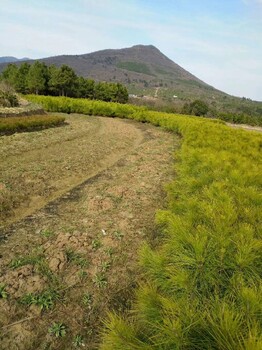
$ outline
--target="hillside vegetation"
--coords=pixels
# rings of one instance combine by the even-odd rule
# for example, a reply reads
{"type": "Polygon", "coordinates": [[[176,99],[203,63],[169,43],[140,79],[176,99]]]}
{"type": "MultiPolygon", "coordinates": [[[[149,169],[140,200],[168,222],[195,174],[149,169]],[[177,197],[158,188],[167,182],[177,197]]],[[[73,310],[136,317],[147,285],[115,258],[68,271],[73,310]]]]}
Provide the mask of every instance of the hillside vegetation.
{"type": "MultiPolygon", "coordinates": [[[[244,116],[250,116],[262,119],[262,102],[253,101],[247,98],[239,98],[218,90],[202,81],[163,54],[162,52],[152,45],[136,45],[129,48],[104,50],[81,55],[66,55],[44,58],[38,61],[46,64],[49,68],[53,65],[58,68],[66,65],[73,69],[78,76],[99,82],[120,83],[124,85],[127,89],[129,94],[133,94],[146,97],[151,97],[156,105],[163,103],[177,112],[181,112],[181,108],[187,103],[190,103],[195,100],[202,100],[209,105],[210,113],[218,117],[221,114],[226,114],[226,118],[233,119],[233,115],[244,116]],[[178,96],[174,99],[173,95],[178,96]]],[[[31,60],[23,63],[21,61],[14,64],[20,68],[27,63],[32,63],[35,61],[31,60]]],[[[0,64],[0,72],[7,68],[7,64],[0,64]]],[[[79,95],[69,95],[75,97],[86,97],[79,95]]],[[[141,102],[145,103],[148,101],[144,98],[141,102]]]]}
{"type": "Polygon", "coordinates": [[[262,346],[262,299],[262,286],[261,282],[262,262],[261,228],[262,146],[262,138],[260,134],[230,129],[221,122],[192,117],[148,111],[134,106],[73,99],[30,96],[30,100],[40,103],[48,110],[123,117],[151,123],[182,136],[182,146],[176,158],[176,178],[167,187],[169,206],[167,210],[158,213],[157,220],[162,227],[163,236],[161,245],[155,250],[146,244],[141,252],[141,263],[146,277],[143,285],[139,287],[133,310],[125,315],[111,314],[108,319],[101,350],[125,350],[143,349],[172,350],[176,349],[259,350],[262,346]]]}
{"type": "MultiPolygon", "coordinates": [[[[19,93],[25,94],[30,93],[45,95],[60,96],[64,96],[95,99],[104,101],[108,101],[124,103],[128,101],[128,93],[126,87],[118,83],[96,82],[91,79],[87,79],[77,76],[73,69],[67,65],[63,65],[59,68],[52,65],[48,68],[44,62],[35,61],[31,66],[28,62],[22,63],[20,67],[14,64],[9,63],[0,76],[0,81],[1,85],[9,85],[19,93]]],[[[0,105],[2,99],[0,86],[0,105]]]]}

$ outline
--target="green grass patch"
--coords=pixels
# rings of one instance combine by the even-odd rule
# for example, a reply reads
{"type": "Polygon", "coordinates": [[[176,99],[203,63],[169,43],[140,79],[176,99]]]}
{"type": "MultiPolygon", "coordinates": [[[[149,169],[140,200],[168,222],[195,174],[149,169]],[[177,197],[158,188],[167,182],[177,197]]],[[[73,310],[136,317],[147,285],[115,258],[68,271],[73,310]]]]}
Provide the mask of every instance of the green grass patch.
{"type": "Polygon", "coordinates": [[[10,134],[18,132],[31,131],[47,128],[58,126],[64,124],[65,118],[61,116],[39,115],[36,116],[11,117],[4,118],[0,118],[0,135],[10,134]]]}
{"type": "Polygon", "coordinates": [[[146,64],[142,63],[135,62],[131,61],[125,61],[117,63],[117,67],[123,69],[130,71],[137,72],[137,73],[141,73],[149,75],[153,75],[149,68],[146,64]]]}
{"type": "Polygon", "coordinates": [[[58,292],[54,290],[46,290],[41,293],[37,293],[35,294],[31,293],[27,294],[20,298],[19,302],[22,304],[27,306],[34,305],[38,306],[41,310],[47,310],[53,308],[54,305],[56,301],[60,299],[60,296],[58,292]]]}
{"type": "MultiPolygon", "coordinates": [[[[124,316],[111,314],[107,320],[101,350],[143,349],[170,350],[181,349],[258,350],[262,348],[262,262],[261,223],[262,201],[261,195],[262,183],[262,135],[258,133],[231,129],[219,121],[151,111],[143,108],[90,101],[36,97],[38,102],[56,111],[67,106],[71,112],[122,117],[150,123],[182,136],[182,146],[176,157],[176,178],[167,187],[169,208],[157,214],[157,219],[164,232],[162,244],[154,251],[146,244],[141,251],[141,264],[144,270],[145,280],[144,284],[138,288],[136,301],[130,314],[124,316]]],[[[103,274],[97,274],[92,282],[99,288],[105,287],[106,280],[103,274]]]]}

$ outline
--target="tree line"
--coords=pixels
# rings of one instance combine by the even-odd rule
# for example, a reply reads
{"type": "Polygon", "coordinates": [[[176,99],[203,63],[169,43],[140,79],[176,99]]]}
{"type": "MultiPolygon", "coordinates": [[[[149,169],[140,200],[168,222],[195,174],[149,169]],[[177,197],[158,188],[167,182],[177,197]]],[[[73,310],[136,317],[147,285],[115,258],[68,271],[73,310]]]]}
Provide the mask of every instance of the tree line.
{"type": "Polygon", "coordinates": [[[77,75],[71,67],[64,65],[58,68],[54,65],[48,66],[44,63],[36,60],[31,66],[27,61],[18,66],[12,63],[7,66],[0,76],[0,80],[8,82],[17,92],[24,94],[34,94],[58,96],[66,96],[70,97],[94,99],[112,102],[126,103],[128,100],[128,92],[125,86],[119,83],[96,82],[92,79],[77,76],[77,75]]]}

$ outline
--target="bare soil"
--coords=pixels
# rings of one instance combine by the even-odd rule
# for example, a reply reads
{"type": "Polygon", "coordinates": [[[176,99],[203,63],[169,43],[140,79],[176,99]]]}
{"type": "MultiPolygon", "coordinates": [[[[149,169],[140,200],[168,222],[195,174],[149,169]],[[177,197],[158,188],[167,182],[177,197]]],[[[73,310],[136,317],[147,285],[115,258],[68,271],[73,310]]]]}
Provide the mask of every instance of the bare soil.
{"type": "Polygon", "coordinates": [[[7,298],[0,297],[0,346],[1,350],[76,349],[76,336],[82,336],[84,346],[79,343],[79,347],[85,349],[98,349],[100,325],[109,310],[121,311],[129,307],[134,287],[142,277],[137,266],[138,252],[144,240],[153,242],[158,236],[158,229],[154,223],[155,210],[165,205],[163,185],[173,177],[172,156],[180,141],[173,135],[152,126],[124,120],[72,115],[66,118],[68,126],[29,133],[17,134],[0,138],[1,175],[0,182],[1,207],[0,258],[0,285],[6,285],[7,298]],[[55,336],[49,329],[55,322],[65,324],[66,336],[55,336]],[[39,297],[48,294],[49,298],[39,297]]]}
{"type": "Polygon", "coordinates": [[[243,129],[251,131],[262,132],[262,127],[256,126],[252,126],[245,124],[239,124],[225,123],[229,126],[234,128],[243,129]]]}

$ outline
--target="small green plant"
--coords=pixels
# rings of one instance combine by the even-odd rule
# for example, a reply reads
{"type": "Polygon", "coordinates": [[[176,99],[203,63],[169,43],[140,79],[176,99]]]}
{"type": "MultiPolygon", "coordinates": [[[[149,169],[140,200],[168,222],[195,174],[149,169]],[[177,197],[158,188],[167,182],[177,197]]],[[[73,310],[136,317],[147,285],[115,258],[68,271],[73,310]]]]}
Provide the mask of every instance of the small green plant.
{"type": "Polygon", "coordinates": [[[52,336],[53,335],[58,338],[59,337],[64,337],[66,334],[66,327],[63,323],[59,323],[55,322],[49,327],[49,332],[52,336]]]}
{"type": "Polygon", "coordinates": [[[56,234],[52,231],[47,229],[48,230],[43,230],[39,233],[44,237],[48,238],[51,237],[52,237],[56,234]]]}
{"type": "Polygon", "coordinates": [[[27,265],[32,264],[30,265],[35,265],[39,263],[43,259],[43,255],[29,255],[31,256],[21,257],[14,259],[9,263],[9,267],[13,269],[14,269],[27,265]]]}
{"type": "Polygon", "coordinates": [[[73,339],[73,346],[76,347],[85,346],[83,338],[83,336],[79,334],[77,334],[73,339]]]}
{"type": "Polygon", "coordinates": [[[110,268],[111,264],[109,261],[104,261],[106,262],[103,262],[100,264],[100,268],[101,272],[105,272],[110,268]]]}
{"type": "Polygon", "coordinates": [[[98,273],[94,276],[93,280],[94,284],[99,288],[103,288],[107,286],[107,282],[108,283],[106,278],[104,274],[102,273],[98,273]]]}
{"type": "Polygon", "coordinates": [[[81,269],[78,273],[80,280],[83,281],[87,279],[88,273],[86,271],[82,270],[81,269]]]}
{"type": "Polygon", "coordinates": [[[6,299],[8,298],[8,294],[6,290],[6,285],[4,284],[0,284],[0,299],[6,299]]]}
{"type": "Polygon", "coordinates": [[[24,260],[25,259],[19,258],[12,260],[9,265],[10,268],[15,269],[20,267],[26,264],[24,260]]]}
{"type": "Polygon", "coordinates": [[[50,282],[55,285],[59,283],[59,281],[57,275],[55,275],[49,267],[49,266],[46,260],[42,259],[36,264],[36,268],[37,272],[46,277],[47,277],[50,282]]]}
{"type": "Polygon", "coordinates": [[[73,249],[69,248],[70,249],[66,249],[65,253],[67,261],[70,263],[72,263],[82,268],[85,268],[89,266],[89,263],[87,259],[83,257],[83,255],[74,251],[73,249]]]}
{"type": "Polygon", "coordinates": [[[117,230],[113,232],[113,237],[114,237],[119,240],[121,240],[124,236],[124,235],[121,231],[117,230]]]}
{"type": "Polygon", "coordinates": [[[98,239],[94,239],[93,241],[92,239],[91,245],[93,250],[97,250],[98,249],[102,246],[102,242],[98,239]]]}
{"type": "Polygon", "coordinates": [[[85,306],[86,306],[90,307],[92,303],[92,295],[90,293],[86,293],[83,295],[82,302],[85,306]]]}
{"type": "Polygon", "coordinates": [[[38,306],[42,310],[47,310],[53,307],[56,300],[60,299],[59,293],[53,290],[48,290],[39,294],[35,294],[31,293],[27,294],[20,299],[20,303],[27,306],[34,305],[38,306]]]}
{"type": "Polygon", "coordinates": [[[105,253],[111,258],[115,252],[115,249],[112,247],[108,247],[104,249],[105,253]]]}

